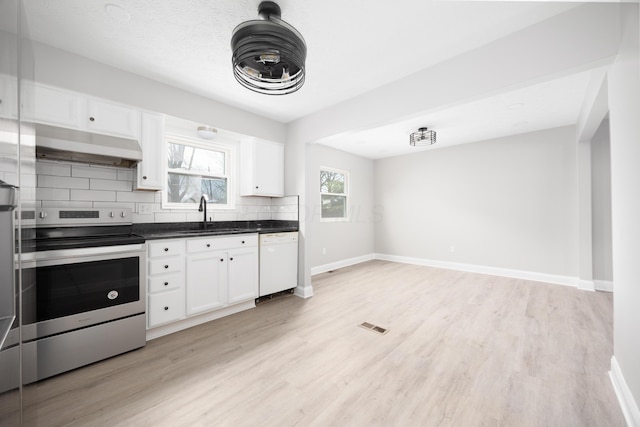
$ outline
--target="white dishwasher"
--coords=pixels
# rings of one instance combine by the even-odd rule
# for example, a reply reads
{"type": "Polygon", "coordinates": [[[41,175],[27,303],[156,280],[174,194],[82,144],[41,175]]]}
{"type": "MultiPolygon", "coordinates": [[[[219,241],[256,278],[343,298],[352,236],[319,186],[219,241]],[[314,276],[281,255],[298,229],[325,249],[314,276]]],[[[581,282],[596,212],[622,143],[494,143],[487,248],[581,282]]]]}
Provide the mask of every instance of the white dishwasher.
{"type": "Polygon", "coordinates": [[[259,242],[260,253],[259,294],[260,297],[297,287],[298,255],[298,232],[285,232],[277,233],[261,234],[259,242]]]}

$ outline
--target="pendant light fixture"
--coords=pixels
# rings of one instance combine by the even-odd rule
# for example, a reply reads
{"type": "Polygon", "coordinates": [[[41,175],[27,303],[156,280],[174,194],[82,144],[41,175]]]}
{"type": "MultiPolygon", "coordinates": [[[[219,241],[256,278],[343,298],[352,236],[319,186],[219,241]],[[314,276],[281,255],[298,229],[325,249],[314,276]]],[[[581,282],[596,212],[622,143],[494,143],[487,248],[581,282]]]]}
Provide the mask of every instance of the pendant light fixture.
{"type": "Polygon", "coordinates": [[[253,20],[242,23],[234,29],[231,41],[232,57],[235,78],[240,84],[253,91],[264,94],[275,95],[281,95],[293,93],[301,88],[305,80],[305,63],[307,50],[304,38],[295,28],[280,19],[281,9],[275,2],[262,1],[257,9],[261,20],[253,20]]]}
{"type": "Polygon", "coordinates": [[[428,130],[427,127],[421,127],[417,131],[410,134],[410,146],[426,146],[433,145],[436,141],[436,131],[428,130]]]}

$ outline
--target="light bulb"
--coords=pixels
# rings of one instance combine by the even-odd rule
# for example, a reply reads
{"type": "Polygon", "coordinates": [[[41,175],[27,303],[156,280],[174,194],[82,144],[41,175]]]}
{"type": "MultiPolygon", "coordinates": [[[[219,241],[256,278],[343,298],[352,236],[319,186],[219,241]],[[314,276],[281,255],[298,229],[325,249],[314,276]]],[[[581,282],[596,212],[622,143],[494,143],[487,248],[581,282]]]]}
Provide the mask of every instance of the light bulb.
{"type": "Polygon", "coordinates": [[[250,77],[257,78],[261,78],[262,76],[262,74],[257,70],[253,68],[246,66],[245,65],[242,69],[243,72],[250,77]]]}
{"type": "Polygon", "coordinates": [[[276,53],[270,53],[268,54],[261,54],[260,57],[260,61],[265,64],[268,62],[271,63],[275,64],[280,62],[280,55],[276,53]]]}

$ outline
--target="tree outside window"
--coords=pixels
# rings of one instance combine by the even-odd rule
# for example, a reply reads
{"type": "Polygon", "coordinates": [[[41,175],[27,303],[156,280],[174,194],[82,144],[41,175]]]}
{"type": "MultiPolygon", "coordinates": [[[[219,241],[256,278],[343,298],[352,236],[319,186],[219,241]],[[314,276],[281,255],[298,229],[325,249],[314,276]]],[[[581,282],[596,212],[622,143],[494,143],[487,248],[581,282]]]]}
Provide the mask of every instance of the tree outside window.
{"type": "Polygon", "coordinates": [[[203,194],[208,196],[208,203],[222,207],[229,207],[229,178],[230,150],[226,147],[208,144],[204,146],[196,142],[174,138],[167,141],[167,185],[165,203],[169,208],[192,207],[198,203],[203,194]]]}
{"type": "Polygon", "coordinates": [[[321,212],[321,220],[326,221],[334,221],[347,220],[348,206],[347,202],[348,192],[348,172],[329,168],[321,168],[320,173],[321,212]]]}

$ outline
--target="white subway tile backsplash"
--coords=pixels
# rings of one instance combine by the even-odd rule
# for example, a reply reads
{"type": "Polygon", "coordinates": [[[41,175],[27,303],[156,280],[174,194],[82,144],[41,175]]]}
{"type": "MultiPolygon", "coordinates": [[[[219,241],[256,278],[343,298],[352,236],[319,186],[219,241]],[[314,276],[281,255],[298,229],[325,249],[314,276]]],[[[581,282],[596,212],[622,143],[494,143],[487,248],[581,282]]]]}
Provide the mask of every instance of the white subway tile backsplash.
{"type": "Polygon", "coordinates": [[[52,188],[65,189],[89,189],[89,178],[62,177],[49,175],[37,175],[37,186],[40,187],[52,188]]]}
{"type": "Polygon", "coordinates": [[[132,219],[133,223],[154,223],[154,215],[143,215],[135,213],[132,214],[132,219]]]}
{"type": "Polygon", "coordinates": [[[298,219],[297,214],[293,213],[274,213],[272,219],[277,220],[294,221],[298,219]]]}
{"type": "MultiPolygon", "coordinates": [[[[151,203],[155,203],[155,197],[154,193],[143,191],[117,191],[117,201],[126,202],[151,203]]],[[[157,206],[160,206],[159,201],[157,206]]]]}
{"type": "Polygon", "coordinates": [[[213,217],[214,221],[234,221],[238,220],[238,215],[236,212],[232,211],[217,211],[213,213],[213,217]]]}
{"type": "Polygon", "coordinates": [[[258,219],[258,214],[253,212],[248,212],[250,213],[243,213],[237,214],[237,220],[244,221],[254,221],[258,219]]]}
{"type": "Polygon", "coordinates": [[[90,208],[94,207],[93,202],[89,201],[44,201],[44,199],[41,203],[42,207],[71,208],[90,208]]]}
{"type": "MultiPolygon", "coordinates": [[[[197,212],[190,212],[186,213],[186,221],[189,222],[198,222],[203,221],[203,212],[199,212],[195,211],[197,212]]],[[[207,220],[209,220],[209,217],[213,219],[213,213],[208,211],[207,214],[207,220]]]]}
{"type": "Polygon", "coordinates": [[[263,212],[257,214],[257,220],[260,221],[267,220],[271,220],[272,218],[272,214],[269,212],[263,212]]]}
{"type": "Polygon", "coordinates": [[[103,179],[95,179],[91,178],[90,181],[90,189],[95,190],[104,190],[127,191],[131,192],[132,188],[132,183],[129,181],[107,180],[103,179]]]}
{"type": "Polygon", "coordinates": [[[116,202],[116,191],[85,190],[74,190],[72,189],[70,194],[71,200],[86,201],[107,201],[116,202]]]}
{"type": "Polygon", "coordinates": [[[134,177],[134,171],[130,169],[118,169],[117,172],[117,180],[124,181],[132,181],[133,183],[134,177]]]}
{"type": "MultiPolygon", "coordinates": [[[[38,187],[35,192],[36,199],[43,201],[70,201],[70,189],[54,188],[42,188],[38,187]]],[[[21,189],[21,194],[23,197],[25,196],[24,189],[21,189]]]]}
{"type": "Polygon", "coordinates": [[[55,162],[42,161],[38,161],[36,164],[36,172],[38,175],[42,175],[65,176],[67,177],[71,176],[71,165],[67,164],[63,164],[55,162]]]}
{"type": "Polygon", "coordinates": [[[186,222],[186,213],[179,213],[168,212],[164,213],[154,213],[154,222],[158,223],[165,222],[186,222]]]}
{"type": "MultiPolygon", "coordinates": [[[[133,223],[172,222],[201,222],[203,214],[195,209],[162,209],[162,192],[140,191],[133,190],[133,182],[135,178],[135,169],[128,169],[44,160],[37,160],[35,168],[38,173],[33,184],[38,186],[31,199],[39,206],[52,207],[129,207],[135,212],[132,217],[133,223]],[[144,209],[145,214],[140,214],[141,204],[145,204],[144,209]]],[[[257,197],[245,197],[235,194],[236,206],[235,210],[216,210],[213,205],[209,205],[208,216],[214,221],[259,220],[281,219],[292,220],[297,219],[297,196],[279,198],[257,197]]]]}
{"type": "Polygon", "coordinates": [[[21,176],[20,188],[26,187],[31,188],[35,188],[37,183],[37,176],[34,174],[28,174],[22,173],[21,176]]]}
{"type": "MultiPolygon", "coordinates": [[[[40,200],[37,196],[37,189],[34,187],[29,187],[27,188],[20,188],[20,199],[23,200],[30,200],[28,201],[35,200],[40,200]]],[[[67,200],[68,198],[68,189],[67,191],[67,200]]]]}
{"type": "Polygon", "coordinates": [[[95,201],[94,203],[93,201],[93,207],[98,208],[128,208],[134,210],[135,210],[135,203],[131,203],[113,202],[112,201],[106,202],[95,201]]]}
{"type": "Polygon", "coordinates": [[[74,164],[72,167],[72,176],[75,177],[98,178],[98,179],[115,180],[117,179],[117,170],[113,168],[101,167],[97,166],[79,165],[74,164]]]}

